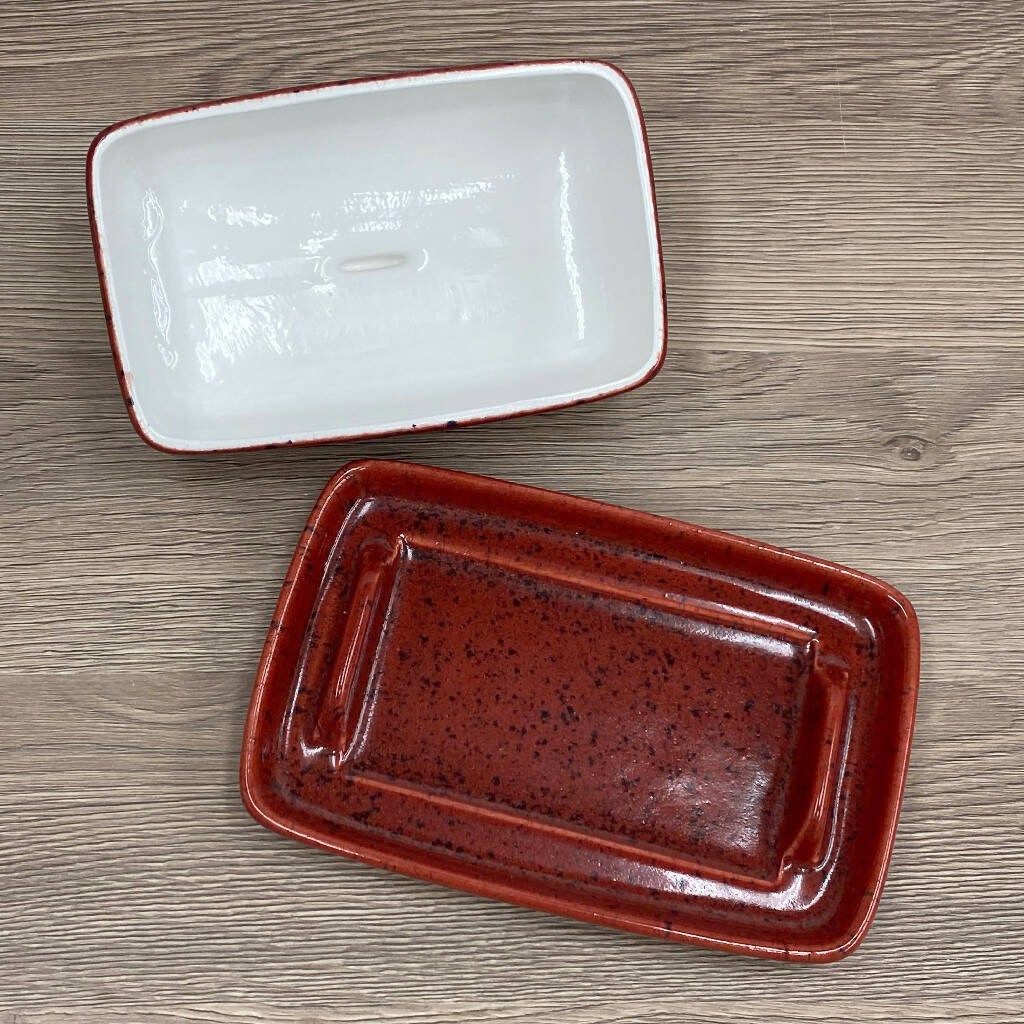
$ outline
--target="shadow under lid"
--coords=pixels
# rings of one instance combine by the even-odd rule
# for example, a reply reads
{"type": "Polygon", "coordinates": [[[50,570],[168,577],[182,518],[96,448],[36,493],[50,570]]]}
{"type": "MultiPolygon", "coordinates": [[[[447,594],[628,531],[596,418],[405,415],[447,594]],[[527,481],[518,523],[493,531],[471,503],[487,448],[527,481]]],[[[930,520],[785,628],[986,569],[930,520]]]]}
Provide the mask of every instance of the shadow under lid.
{"type": "Polygon", "coordinates": [[[668,938],[781,959],[832,960],[851,952],[866,932],[884,883],[906,771],[917,691],[918,635],[912,606],[891,587],[849,569],[659,517],[484,478],[397,463],[365,462],[342,469],[323,493],[297,550],[263,655],[243,745],[242,791],[255,818],[288,835],[393,870],[574,917],[668,938]]]}

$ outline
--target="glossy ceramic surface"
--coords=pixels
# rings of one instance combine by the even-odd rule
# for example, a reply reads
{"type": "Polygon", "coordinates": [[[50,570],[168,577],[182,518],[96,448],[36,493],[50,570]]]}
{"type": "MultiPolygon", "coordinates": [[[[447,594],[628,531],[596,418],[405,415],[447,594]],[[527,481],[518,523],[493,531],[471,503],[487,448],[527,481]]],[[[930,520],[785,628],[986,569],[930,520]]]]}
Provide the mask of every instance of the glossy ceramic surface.
{"type": "Polygon", "coordinates": [[[284,834],[397,871],[571,916],[669,938],[783,959],[830,960],[852,951],[867,930],[884,882],[906,771],[917,691],[918,635],[912,606],[891,587],[853,571],[712,531],[563,495],[435,469],[372,461],[346,467],[327,486],[300,541],[264,651],[243,743],[241,782],[245,803],[257,819],[284,834]]]}
{"type": "Polygon", "coordinates": [[[665,326],[662,272],[649,159],[640,111],[629,82],[611,66],[584,61],[457,70],[292,90],[153,115],[110,128],[92,144],[88,172],[93,228],[111,338],[132,420],[144,438],[162,449],[194,451],[340,439],[497,418],[594,399],[639,385],[655,373],[664,356],[665,326]]]}

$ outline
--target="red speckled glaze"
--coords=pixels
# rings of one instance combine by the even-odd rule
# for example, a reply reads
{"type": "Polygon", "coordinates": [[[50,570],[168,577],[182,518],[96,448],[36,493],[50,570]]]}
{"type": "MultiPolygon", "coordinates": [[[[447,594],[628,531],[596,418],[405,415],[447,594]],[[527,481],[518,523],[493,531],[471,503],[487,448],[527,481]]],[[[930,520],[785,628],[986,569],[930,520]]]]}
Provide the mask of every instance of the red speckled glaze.
{"type": "Polygon", "coordinates": [[[398,463],[364,462],[345,467],[324,490],[300,542],[266,643],[246,728],[241,767],[242,796],[256,819],[285,834],[392,870],[587,920],[672,939],[789,960],[837,960],[861,942],[877,905],[890,855],[907,764],[916,698],[919,645],[915,615],[907,600],[885,584],[848,569],[709,530],[564,495],[447,471],[398,463]]]}

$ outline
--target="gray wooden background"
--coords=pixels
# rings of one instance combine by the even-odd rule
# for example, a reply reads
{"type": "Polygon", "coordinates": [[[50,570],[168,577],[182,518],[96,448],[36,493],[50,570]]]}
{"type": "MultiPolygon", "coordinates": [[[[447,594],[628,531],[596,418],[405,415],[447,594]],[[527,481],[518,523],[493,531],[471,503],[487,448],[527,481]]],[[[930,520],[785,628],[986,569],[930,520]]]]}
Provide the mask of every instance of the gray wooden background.
{"type": "Polygon", "coordinates": [[[947,3],[488,2],[220,3],[2,0],[0,15],[0,1021],[22,1024],[69,1022],[367,1022],[556,1024],[906,1020],[983,1024],[1024,1019],[1024,180],[1024,8],[1019,2],[947,3]],[[240,732],[264,633],[297,535],[322,484],[344,462],[365,454],[421,461],[561,489],[744,534],[849,564],[892,581],[917,604],[924,637],[917,738],[890,879],[874,928],[855,956],[832,967],[796,967],[738,958],[605,931],[400,878],[301,847],[262,830],[244,814],[235,784],[240,732]],[[612,59],[633,78],[648,119],[662,217],[670,310],[670,354],[663,373],[644,389],[589,407],[452,432],[349,445],[226,456],[170,457],[151,451],[132,432],[115,383],[92,262],[82,182],[87,145],[100,127],[139,112],[261,89],[459,63],[569,56],[612,59]]]}

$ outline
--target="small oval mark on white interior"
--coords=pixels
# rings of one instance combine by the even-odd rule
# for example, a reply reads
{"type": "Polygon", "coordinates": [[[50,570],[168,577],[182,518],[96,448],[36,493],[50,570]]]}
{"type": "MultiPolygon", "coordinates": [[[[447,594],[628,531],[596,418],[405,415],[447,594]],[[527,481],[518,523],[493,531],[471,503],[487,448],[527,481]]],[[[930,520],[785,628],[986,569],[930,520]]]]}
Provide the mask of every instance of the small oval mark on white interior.
{"type": "Polygon", "coordinates": [[[352,258],[338,263],[337,268],[339,272],[350,273],[362,272],[392,268],[404,265],[409,261],[406,255],[398,253],[383,253],[374,255],[352,258]]]}

